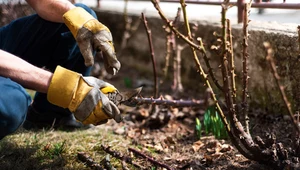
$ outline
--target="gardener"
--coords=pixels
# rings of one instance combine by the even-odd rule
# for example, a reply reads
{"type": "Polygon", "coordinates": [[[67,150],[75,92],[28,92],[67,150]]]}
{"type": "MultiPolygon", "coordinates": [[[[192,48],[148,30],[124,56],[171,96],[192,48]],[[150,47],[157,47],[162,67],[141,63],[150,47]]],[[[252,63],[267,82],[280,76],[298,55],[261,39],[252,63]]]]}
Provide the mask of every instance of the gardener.
{"type": "Polygon", "coordinates": [[[117,73],[120,68],[120,64],[116,57],[111,34],[108,28],[99,22],[96,18],[94,11],[82,4],[73,5],[67,0],[27,0],[28,4],[37,12],[37,14],[18,19],[5,26],[0,29],[0,139],[13,132],[24,123],[25,128],[49,126],[53,125],[59,127],[79,128],[89,124],[98,125],[107,122],[107,119],[114,118],[117,122],[121,120],[117,106],[108,100],[104,93],[117,91],[115,87],[101,80],[88,76],[94,61],[93,55],[103,55],[104,62],[106,70],[113,75],[117,73]],[[23,87],[37,91],[33,102],[23,87]]]}

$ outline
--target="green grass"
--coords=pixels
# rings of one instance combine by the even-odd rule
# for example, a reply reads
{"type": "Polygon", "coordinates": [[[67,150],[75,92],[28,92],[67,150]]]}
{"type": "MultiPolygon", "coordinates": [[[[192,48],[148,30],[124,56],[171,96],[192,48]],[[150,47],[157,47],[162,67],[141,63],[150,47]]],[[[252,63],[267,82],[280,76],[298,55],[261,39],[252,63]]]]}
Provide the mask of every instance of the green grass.
{"type": "MultiPolygon", "coordinates": [[[[77,159],[77,153],[81,151],[89,154],[95,161],[100,162],[107,154],[101,148],[101,144],[112,146],[113,149],[123,152],[126,152],[130,142],[120,136],[114,134],[109,130],[105,129],[104,125],[87,130],[69,132],[59,131],[47,131],[43,130],[34,132],[21,129],[14,134],[6,137],[0,141],[0,170],[11,169],[18,170],[31,169],[84,169],[91,169],[77,159]]],[[[110,159],[113,160],[112,164],[120,168],[120,162],[115,159],[110,159]]]]}

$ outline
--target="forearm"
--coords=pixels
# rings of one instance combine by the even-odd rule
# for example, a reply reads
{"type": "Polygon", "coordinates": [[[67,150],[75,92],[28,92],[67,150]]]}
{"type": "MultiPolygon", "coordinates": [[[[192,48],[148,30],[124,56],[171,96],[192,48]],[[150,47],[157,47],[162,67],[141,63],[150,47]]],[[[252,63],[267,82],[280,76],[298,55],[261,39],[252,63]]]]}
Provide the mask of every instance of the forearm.
{"type": "Polygon", "coordinates": [[[20,58],[13,55],[4,51],[0,50],[0,76],[6,77],[22,85],[23,87],[38,91],[38,92],[47,93],[50,82],[52,77],[52,73],[50,72],[37,67],[25,61],[20,58]]]}
{"type": "Polygon", "coordinates": [[[36,11],[39,16],[46,20],[54,22],[58,22],[63,23],[63,21],[62,17],[64,13],[71,9],[75,7],[72,3],[67,0],[26,0],[29,5],[36,11]]]}

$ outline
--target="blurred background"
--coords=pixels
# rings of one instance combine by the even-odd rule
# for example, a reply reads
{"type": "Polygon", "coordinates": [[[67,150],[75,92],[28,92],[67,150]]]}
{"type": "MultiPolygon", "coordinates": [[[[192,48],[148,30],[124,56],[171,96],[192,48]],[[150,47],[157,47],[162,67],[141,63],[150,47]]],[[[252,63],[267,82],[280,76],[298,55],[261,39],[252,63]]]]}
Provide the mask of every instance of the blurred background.
{"type": "MultiPolygon", "coordinates": [[[[297,0],[254,0],[252,6],[250,18],[252,21],[286,23],[300,23],[300,2],[297,0]]],[[[124,11],[124,7],[127,6],[127,10],[128,14],[139,14],[143,12],[148,15],[158,15],[150,0],[116,0],[72,0],[71,3],[83,3],[91,7],[101,10],[116,11],[120,12],[124,11]]],[[[186,0],[188,12],[189,12],[188,16],[192,19],[219,20],[221,8],[220,4],[224,1],[220,0],[186,0]]],[[[5,24],[21,16],[28,15],[34,12],[30,8],[26,6],[26,0],[0,0],[0,26],[5,24]]],[[[227,16],[228,18],[237,23],[241,23],[243,14],[243,4],[250,0],[231,0],[232,8],[228,11],[227,16]]],[[[166,14],[170,16],[175,16],[177,9],[180,5],[178,0],[161,0],[161,7],[166,14]]]]}

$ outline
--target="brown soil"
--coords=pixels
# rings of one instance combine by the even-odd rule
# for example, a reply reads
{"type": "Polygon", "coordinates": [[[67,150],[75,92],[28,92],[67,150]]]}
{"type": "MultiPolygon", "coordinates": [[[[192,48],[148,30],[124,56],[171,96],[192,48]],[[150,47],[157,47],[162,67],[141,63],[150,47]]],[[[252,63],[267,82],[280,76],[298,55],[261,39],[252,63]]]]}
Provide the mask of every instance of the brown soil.
{"type": "MultiPolygon", "coordinates": [[[[139,147],[141,152],[152,156],[156,160],[169,166],[175,169],[224,169],[228,170],[237,169],[245,169],[254,170],[265,169],[263,170],[271,169],[266,166],[247,159],[237,151],[237,150],[232,144],[229,139],[217,139],[210,134],[205,134],[202,129],[202,136],[199,140],[195,134],[195,118],[197,117],[202,121],[204,113],[204,109],[186,108],[174,108],[163,106],[156,106],[153,113],[153,107],[146,105],[142,105],[135,108],[130,108],[125,106],[121,106],[121,111],[126,112],[125,121],[121,123],[117,124],[112,121],[109,122],[113,129],[114,133],[121,135],[132,141],[132,144],[139,147]]],[[[257,135],[264,138],[267,133],[275,133],[278,141],[282,142],[285,146],[291,144],[291,136],[292,126],[289,120],[285,120],[283,115],[276,115],[273,113],[269,113],[267,108],[256,108],[251,110],[249,114],[250,118],[250,130],[253,137],[257,135]]],[[[181,99],[194,98],[199,99],[196,94],[178,93],[175,95],[165,95],[168,94],[174,94],[171,90],[162,84],[162,89],[169,89],[164,91],[160,94],[170,99],[174,98],[181,99]]],[[[107,80],[116,86],[124,87],[124,83],[119,80],[125,74],[129,75],[131,71],[120,73],[119,78],[107,80]]],[[[150,86],[150,91],[147,87],[141,94],[145,97],[152,96],[152,91],[150,86]]],[[[152,166],[148,160],[141,159],[141,164],[148,168],[152,166]]],[[[139,76],[134,74],[131,78],[131,82],[137,82],[139,76]]]]}

